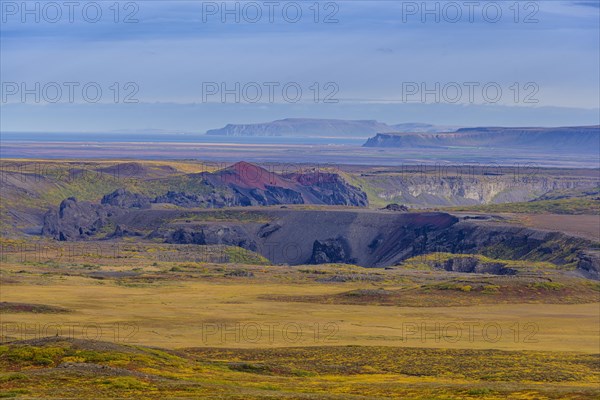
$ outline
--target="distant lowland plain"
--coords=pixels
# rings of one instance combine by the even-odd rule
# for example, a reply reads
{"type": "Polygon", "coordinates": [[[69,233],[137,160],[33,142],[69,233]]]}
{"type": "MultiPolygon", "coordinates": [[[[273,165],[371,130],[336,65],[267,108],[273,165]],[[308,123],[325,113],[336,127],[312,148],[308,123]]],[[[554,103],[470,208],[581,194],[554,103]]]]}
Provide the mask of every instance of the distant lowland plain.
{"type": "Polygon", "coordinates": [[[101,132],[3,132],[0,156],[7,158],[77,158],[198,159],[216,161],[245,160],[251,162],[278,162],[374,165],[425,164],[454,164],[473,163],[511,166],[528,164],[542,167],[595,168],[600,161],[600,126],[542,127],[466,127],[420,123],[387,124],[373,120],[356,120],[287,118],[270,122],[250,124],[228,124],[223,127],[202,132],[185,132],[154,129],[101,132]]]}

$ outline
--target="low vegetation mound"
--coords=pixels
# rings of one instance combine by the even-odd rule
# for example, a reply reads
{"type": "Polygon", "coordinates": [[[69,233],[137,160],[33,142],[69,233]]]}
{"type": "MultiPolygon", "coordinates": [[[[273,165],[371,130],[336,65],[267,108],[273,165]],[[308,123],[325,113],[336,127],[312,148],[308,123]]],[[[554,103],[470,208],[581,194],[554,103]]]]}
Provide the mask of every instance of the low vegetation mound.
{"type": "Polygon", "coordinates": [[[193,348],[171,351],[155,348],[62,338],[48,338],[9,344],[0,346],[0,395],[5,398],[16,397],[55,398],[74,397],[83,399],[114,398],[147,398],[151,399],[220,397],[238,399],[293,398],[335,399],[352,397],[399,398],[414,399],[426,397],[433,398],[493,399],[568,398],[597,399],[598,356],[587,354],[531,351],[466,350],[357,346],[340,346],[293,348],[242,349],[193,348]]]}
{"type": "Polygon", "coordinates": [[[42,304],[23,303],[13,302],[0,302],[0,313],[48,313],[52,314],[57,313],[66,313],[70,311],[66,308],[42,304]]]}

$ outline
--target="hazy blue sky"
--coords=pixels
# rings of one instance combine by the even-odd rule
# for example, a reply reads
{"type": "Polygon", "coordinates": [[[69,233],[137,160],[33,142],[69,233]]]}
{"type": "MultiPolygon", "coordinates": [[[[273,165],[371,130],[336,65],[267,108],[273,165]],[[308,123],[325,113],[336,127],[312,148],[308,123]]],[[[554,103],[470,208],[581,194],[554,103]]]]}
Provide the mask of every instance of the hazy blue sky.
{"type": "Polygon", "coordinates": [[[78,2],[71,11],[65,2],[28,2],[28,14],[19,2],[1,0],[1,31],[2,131],[101,131],[125,129],[159,129],[198,132],[232,123],[262,122],[289,117],[376,119],[387,123],[420,122],[455,125],[556,125],[599,124],[600,115],[600,9],[598,1],[427,1],[429,13],[425,15],[422,1],[320,1],[273,2],[255,1],[229,2],[227,8],[236,12],[223,15],[222,2],[184,1],[120,1],[118,15],[112,1],[78,2]],[[219,84],[234,89],[237,81],[240,87],[238,104],[232,93],[221,99],[219,84]],[[298,87],[303,91],[297,102],[293,102],[298,87]],[[289,91],[287,101],[281,88],[286,84],[289,91]],[[423,98],[423,85],[432,92],[423,98]],[[275,89],[269,99],[268,84],[275,89]],[[294,22],[298,8],[303,14],[294,22]],[[86,84],[88,99],[82,93],[86,84]],[[23,97],[23,89],[32,91],[23,97]]]}

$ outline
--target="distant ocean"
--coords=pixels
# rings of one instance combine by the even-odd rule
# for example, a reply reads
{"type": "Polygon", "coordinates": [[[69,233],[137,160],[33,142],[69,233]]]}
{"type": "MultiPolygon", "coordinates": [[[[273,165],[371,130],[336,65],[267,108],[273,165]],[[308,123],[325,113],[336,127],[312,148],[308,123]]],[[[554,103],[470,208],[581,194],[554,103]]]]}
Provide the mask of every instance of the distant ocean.
{"type": "Polygon", "coordinates": [[[47,142],[76,142],[121,143],[126,142],[141,143],[146,142],[169,143],[203,143],[258,144],[300,145],[304,144],[327,145],[352,145],[361,146],[368,138],[352,138],[300,137],[274,136],[212,136],[201,134],[150,133],[118,133],[114,132],[104,133],[97,133],[51,132],[47,133],[41,132],[1,132],[0,141],[12,142],[16,141],[47,142]]]}
{"type": "Polygon", "coordinates": [[[444,164],[455,165],[476,163],[480,165],[534,165],[538,167],[597,168],[599,157],[582,157],[578,154],[537,152],[516,148],[501,149],[480,147],[464,148],[382,148],[362,147],[367,138],[285,137],[281,136],[259,137],[209,136],[201,134],[182,134],[157,132],[144,134],[138,133],[55,133],[27,133],[1,132],[0,137],[0,158],[84,159],[88,158],[107,159],[190,159],[210,161],[234,161],[292,163],[320,163],[375,165],[444,164]]]}

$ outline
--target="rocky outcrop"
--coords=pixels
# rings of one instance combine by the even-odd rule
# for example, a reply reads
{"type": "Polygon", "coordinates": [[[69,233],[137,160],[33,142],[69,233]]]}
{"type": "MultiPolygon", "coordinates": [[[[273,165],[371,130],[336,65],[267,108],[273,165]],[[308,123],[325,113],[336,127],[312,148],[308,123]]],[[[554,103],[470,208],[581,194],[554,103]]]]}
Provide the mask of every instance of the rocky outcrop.
{"type": "Polygon", "coordinates": [[[253,188],[249,189],[236,187],[233,188],[233,195],[231,199],[231,204],[238,206],[265,206],[285,204],[304,204],[304,200],[301,193],[292,189],[277,186],[265,185],[264,189],[253,188]]]}
{"type": "Polygon", "coordinates": [[[164,195],[158,196],[154,199],[153,203],[164,203],[176,205],[180,207],[189,208],[199,207],[204,208],[219,208],[239,206],[265,206],[285,204],[304,204],[304,201],[300,193],[289,189],[271,186],[266,186],[265,190],[233,188],[227,193],[213,193],[206,195],[183,192],[176,192],[170,191],[164,195]]]}
{"type": "Polygon", "coordinates": [[[186,208],[202,207],[209,208],[220,208],[225,207],[231,204],[231,200],[221,195],[214,194],[210,195],[204,195],[195,193],[168,191],[166,194],[158,196],[153,200],[153,203],[159,203],[172,204],[186,208]]]}
{"type": "Polygon", "coordinates": [[[122,225],[117,225],[113,233],[110,234],[105,237],[107,239],[117,239],[127,237],[140,237],[144,236],[144,234],[140,232],[130,230],[121,226],[122,225]]]}
{"type": "Polygon", "coordinates": [[[55,239],[62,241],[83,240],[98,234],[104,227],[110,223],[110,219],[115,216],[115,211],[112,207],[86,202],[79,202],[75,197],[71,197],[62,201],[58,210],[50,210],[45,216],[42,230],[42,234],[51,236],[55,239]]]}
{"type": "Polygon", "coordinates": [[[600,251],[587,250],[579,252],[578,256],[577,269],[585,275],[586,277],[597,280],[600,280],[600,251]]]}
{"type": "Polygon", "coordinates": [[[101,204],[106,205],[122,208],[139,208],[141,209],[150,208],[150,198],[136,193],[133,193],[123,189],[118,189],[113,192],[104,196],[101,201],[101,204]]]}
{"type": "Polygon", "coordinates": [[[511,268],[506,268],[506,264],[498,262],[483,262],[476,257],[454,257],[441,262],[435,262],[434,267],[448,271],[466,273],[476,273],[500,275],[515,275],[517,271],[511,268]]]}
{"type": "Polygon", "coordinates": [[[356,262],[356,259],[350,258],[350,247],[346,240],[342,238],[336,238],[338,239],[316,240],[313,244],[313,251],[309,263],[312,264],[337,263],[344,263],[351,264],[356,262]]]}
{"type": "Polygon", "coordinates": [[[368,206],[368,199],[366,193],[358,188],[347,183],[337,174],[318,171],[311,171],[304,173],[285,174],[285,177],[294,181],[303,186],[308,193],[308,198],[316,199],[315,203],[319,203],[331,205],[342,205],[363,207],[368,206]]]}
{"type": "Polygon", "coordinates": [[[272,234],[281,229],[281,225],[277,223],[267,223],[260,227],[258,231],[257,232],[257,236],[260,238],[267,238],[272,234]]]}
{"type": "Polygon", "coordinates": [[[197,227],[193,229],[189,228],[182,228],[178,229],[168,236],[166,240],[167,243],[180,244],[215,245],[221,245],[236,246],[253,251],[257,250],[257,245],[243,228],[236,226],[212,225],[208,226],[197,227]]]}
{"type": "Polygon", "coordinates": [[[443,232],[433,240],[428,241],[425,253],[440,252],[459,254],[480,254],[498,259],[526,259],[551,262],[560,265],[575,263],[577,250],[588,247],[591,243],[584,239],[568,236],[558,232],[550,232],[516,226],[490,224],[464,221],[456,224],[443,232]]]}
{"type": "MultiPolygon", "coordinates": [[[[198,231],[194,231],[190,229],[181,228],[172,233],[169,238],[166,239],[166,243],[185,244],[207,245],[205,238],[204,232],[202,230],[198,231]]],[[[152,234],[152,237],[158,237],[156,232],[152,234]]]]}
{"type": "Polygon", "coordinates": [[[384,210],[398,212],[407,212],[409,211],[408,207],[394,203],[390,204],[389,204],[385,207],[381,209],[384,210]]]}

